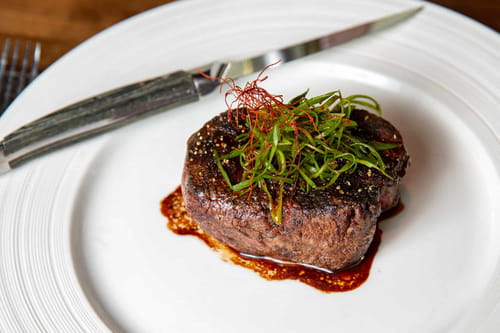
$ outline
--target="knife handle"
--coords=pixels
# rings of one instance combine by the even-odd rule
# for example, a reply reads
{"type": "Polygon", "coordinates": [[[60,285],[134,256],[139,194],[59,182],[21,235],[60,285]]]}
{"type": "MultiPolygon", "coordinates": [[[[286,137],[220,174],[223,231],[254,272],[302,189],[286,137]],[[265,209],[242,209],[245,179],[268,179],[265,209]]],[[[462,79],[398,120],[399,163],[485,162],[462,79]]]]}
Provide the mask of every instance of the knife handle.
{"type": "Polygon", "coordinates": [[[4,172],[21,164],[39,155],[123,125],[144,117],[178,106],[197,101],[199,97],[196,85],[191,74],[183,71],[179,71],[174,73],[120,87],[65,107],[32,122],[7,135],[0,144],[0,173],[4,172]]]}

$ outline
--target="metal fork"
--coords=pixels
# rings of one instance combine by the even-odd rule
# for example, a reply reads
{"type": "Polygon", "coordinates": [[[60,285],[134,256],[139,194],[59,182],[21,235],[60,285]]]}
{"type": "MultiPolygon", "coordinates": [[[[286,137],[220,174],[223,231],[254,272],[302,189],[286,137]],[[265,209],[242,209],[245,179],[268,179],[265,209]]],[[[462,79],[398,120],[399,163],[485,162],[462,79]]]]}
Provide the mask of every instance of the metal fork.
{"type": "Polygon", "coordinates": [[[10,52],[11,44],[11,39],[5,39],[0,60],[0,117],[15,97],[17,97],[20,93],[38,74],[41,50],[41,44],[37,41],[32,49],[30,41],[25,41],[20,65],[18,65],[18,61],[21,50],[20,41],[15,39],[12,52],[10,52]]]}

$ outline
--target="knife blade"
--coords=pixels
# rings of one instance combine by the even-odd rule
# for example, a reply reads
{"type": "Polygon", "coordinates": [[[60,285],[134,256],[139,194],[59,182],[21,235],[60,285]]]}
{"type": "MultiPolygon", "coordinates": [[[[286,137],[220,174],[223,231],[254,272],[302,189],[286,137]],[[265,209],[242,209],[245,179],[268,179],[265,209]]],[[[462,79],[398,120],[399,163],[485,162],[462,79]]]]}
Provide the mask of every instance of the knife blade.
{"type": "Polygon", "coordinates": [[[188,71],[179,71],[114,89],[62,108],[25,125],[4,137],[0,144],[0,175],[36,157],[79,141],[127,124],[139,119],[183,105],[199,101],[201,97],[210,94],[221,84],[222,80],[229,78],[234,79],[260,71],[268,65],[279,61],[280,65],[333,47],[368,34],[388,28],[413,16],[424,7],[420,6],[344,29],[315,39],[305,41],[276,50],[272,50],[249,58],[224,62],[217,62],[188,71]]]}

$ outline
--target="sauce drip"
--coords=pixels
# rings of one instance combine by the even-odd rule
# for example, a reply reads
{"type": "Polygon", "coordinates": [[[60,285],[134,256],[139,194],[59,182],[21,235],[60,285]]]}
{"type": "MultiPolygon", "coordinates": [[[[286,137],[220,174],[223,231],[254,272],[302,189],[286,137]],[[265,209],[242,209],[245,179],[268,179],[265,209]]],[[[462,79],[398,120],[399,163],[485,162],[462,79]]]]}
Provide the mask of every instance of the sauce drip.
{"type": "MultiPolygon", "coordinates": [[[[252,270],[267,280],[279,280],[292,279],[300,281],[324,292],[343,292],[352,290],[357,288],[367,280],[373,260],[381,240],[382,231],[377,228],[372,244],[363,258],[357,265],[335,272],[330,272],[316,268],[292,263],[285,263],[263,258],[253,257],[242,254],[223,244],[201,229],[195,221],[189,217],[185,209],[180,186],[161,202],[161,212],[168,220],[167,227],[173,232],[179,235],[190,235],[198,237],[207,245],[221,254],[223,259],[252,270]]],[[[386,219],[398,213],[404,208],[400,202],[395,208],[381,216],[381,219],[386,219]]]]}

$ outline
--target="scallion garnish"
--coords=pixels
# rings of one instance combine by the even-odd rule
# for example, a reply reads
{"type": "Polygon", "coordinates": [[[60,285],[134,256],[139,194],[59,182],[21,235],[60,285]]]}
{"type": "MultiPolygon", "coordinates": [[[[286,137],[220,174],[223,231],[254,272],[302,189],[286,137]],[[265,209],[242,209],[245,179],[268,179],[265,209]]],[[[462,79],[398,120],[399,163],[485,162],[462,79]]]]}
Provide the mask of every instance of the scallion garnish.
{"type": "Polygon", "coordinates": [[[355,107],[367,108],[381,114],[380,104],[371,97],[364,95],[353,95],[345,97],[337,90],[315,97],[307,98],[307,91],[297,96],[287,103],[283,103],[283,96],[271,94],[257,84],[267,78],[260,74],[255,80],[242,87],[237,86],[233,81],[228,81],[230,88],[226,95],[226,103],[231,95],[234,99],[228,106],[228,118],[231,124],[246,129],[236,139],[239,145],[229,153],[220,156],[215,151],[215,157],[219,170],[232,190],[244,193],[251,192],[255,185],[265,192],[269,200],[270,215],[276,224],[282,223],[284,184],[291,184],[293,188],[297,187],[306,192],[312,189],[323,189],[333,185],[342,174],[353,172],[360,164],[377,170],[385,176],[390,177],[385,171],[386,167],[379,151],[397,146],[384,143],[367,143],[353,135],[352,131],[358,124],[349,118],[355,107]],[[243,171],[240,181],[233,184],[221,161],[229,159],[238,159],[243,171]],[[270,191],[270,183],[275,187],[274,191],[270,191]]]}

